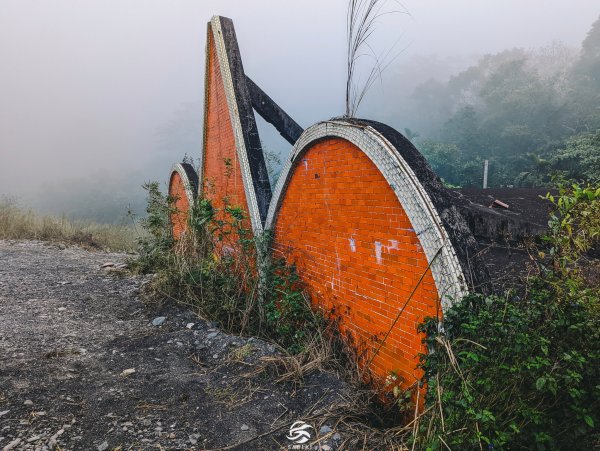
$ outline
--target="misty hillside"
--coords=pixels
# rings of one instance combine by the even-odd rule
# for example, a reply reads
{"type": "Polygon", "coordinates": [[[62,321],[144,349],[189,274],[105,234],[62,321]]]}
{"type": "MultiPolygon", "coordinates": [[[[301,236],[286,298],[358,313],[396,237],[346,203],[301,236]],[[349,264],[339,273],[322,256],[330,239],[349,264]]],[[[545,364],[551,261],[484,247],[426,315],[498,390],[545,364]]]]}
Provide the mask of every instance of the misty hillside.
{"type": "MultiPolygon", "coordinates": [[[[116,223],[145,213],[143,183],[150,180],[165,181],[171,164],[187,155],[197,161],[202,143],[203,62],[205,22],[216,11],[237,19],[247,71],[303,126],[343,113],[344,65],[344,1],[328,2],[321,17],[310,13],[310,2],[294,10],[293,15],[312,22],[324,38],[306,38],[303,25],[281,6],[266,4],[250,9],[225,2],[198,5],[184,2],[181,10],[166,12],[157,5],[148,6],[141,16],[132,2],[118,11],[111,2],[98,3],[89,9],[61,0],[51,6],[9,1],[0,6],[0,54],[5,62],[0,87],[0,193],[44,213],[116,223]],[[267,12],[278,19],[259,30],[254,26],[267,12]],[[307,62],[320,67],[319,72],[302,70],[307,62]]],[[[599,11],[589,2],[567,7],[543,4],[547,14],[540,16],[535,4],[469,5],[470,17],[458,7],[426,5],[410,1],[400,15],[379,25],[377,40],[382,50],[391,44],[394,59],[369,91],[357,114],[386,122],[406,134],[427,157],[440,176],[451,186],[480,186],[484,159],[490,160],[490,186],[545,186],[556,173],[575,178],[589,178],[597,174],[598,81],[599,11]],[[505,33],[507,23],[513,23],[511,33],[505,33]]],[[[274,156],[285,157],[290,147],[268,124],[258,121],[265,148],[274,156]]],[[[273,170],[277,172],[278,158],[272,158],[273,170]]]]}

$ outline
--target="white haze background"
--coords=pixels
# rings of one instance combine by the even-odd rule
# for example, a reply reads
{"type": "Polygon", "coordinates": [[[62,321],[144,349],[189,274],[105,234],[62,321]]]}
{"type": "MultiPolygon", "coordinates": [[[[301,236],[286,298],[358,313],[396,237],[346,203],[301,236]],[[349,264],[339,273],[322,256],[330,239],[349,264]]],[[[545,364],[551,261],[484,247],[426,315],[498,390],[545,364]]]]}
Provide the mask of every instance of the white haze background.
{"type": "MultiPolygon", "coordinates": [[[[344,112],[346,0],[289,2],[278,1],[122,0],[0,0],[0,195],[16,196],[22,203],[43,211],[113,221],[123,218],[130,204],[137,213],[143,212],[143,181],[166,180],[171,164],[180,161],[185,154],[198,158],[201,144],[205,38],[207,22],[214,13],[233,18],[247,73],[304,127],[344,112]]],[[[398,41],[395,60],[359,111],[359,116],[382,120],[395,116],[404,118],[395,128],[411,127],[409,111],[403,111],[403,102],[385,100],[409,95],[417,84],[431,78],[443,79],[465,68],[482,55],[515,47],[536,48],[558,41],[577,48],[600,13],[600,3],[590,0],[405,0],[401,6],[411,14],[390,15],[380,27],[374,42],[381,51],[398,41]]],[[[267,149],[283,156],[291,147],[260,122],[267,149]]]]}

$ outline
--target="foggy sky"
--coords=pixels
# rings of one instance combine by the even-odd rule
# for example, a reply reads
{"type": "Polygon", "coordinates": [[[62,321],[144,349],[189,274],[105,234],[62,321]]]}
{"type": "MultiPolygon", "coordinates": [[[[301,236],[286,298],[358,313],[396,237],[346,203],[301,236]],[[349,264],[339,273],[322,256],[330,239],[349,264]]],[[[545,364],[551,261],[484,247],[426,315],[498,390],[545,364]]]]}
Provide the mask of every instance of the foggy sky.
{"type": "MultiPolygon", "coordinates": [[[[185,111],[197,122],[197,140],[200,144],[206,23],[214,13],[233,18],[247,73],[304,127],[344,112],[345,66],[345,26],[346,0],[288,2],[279,0],[254,2],[225,0],[0,0],[0,195],[33,192],[43,184],[68,178],[109,178],[137,171],[137,178],[167,177],[170,164],[182,160],[182,149],[165,147],[159,132],[185,111]],[[171,162],[157,169],[151,162],[171,162]]],[[[577,48],[600,13],[600,3],[590,0],[406,0],[401,2],[411,15],[396,15],[382,27],[380,43],[400,38],[397,65],[405,64],[415,55],[465,58],[515,47],[534,48],[558,41],[577,48]]],[[[377,120],[376,109],[367,114],[377,120]]]]}

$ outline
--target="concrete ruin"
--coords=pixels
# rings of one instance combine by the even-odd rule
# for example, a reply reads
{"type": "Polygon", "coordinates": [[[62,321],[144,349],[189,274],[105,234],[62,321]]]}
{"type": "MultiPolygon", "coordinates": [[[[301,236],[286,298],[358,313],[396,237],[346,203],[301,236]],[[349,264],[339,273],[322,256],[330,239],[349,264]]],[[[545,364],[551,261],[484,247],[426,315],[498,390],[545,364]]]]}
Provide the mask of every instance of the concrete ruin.
{"type": "Polygon", "coordinates": [[[177,198],[177,210],[172,217],[173,233],[176,239],[184,233],[189,209],[197,195],[210,199],[218,212],[227,204],[243,207],[249,227],[256,236],[270,230],[273,234],[272,254],[295,266],[313,305],[320,307],[339,322],[340,327],[354,346],[360,347],[363,362],[376,379],[383,380],[393,371],[407,388],[423,376],[417,366],[419,354],[426,351],[416,327],[427,317],[443,317],[444,311],[468,292],[489,290],[489,272],[473,232],[490,239],[534,232],[529,224],[471,201],[468,194],[447,190],[411,142],[391,127],[374,121],[350,118],[330,119],[303,129],[245,74],[233,24],[230,19],[217,16],[209,22],[207,33],[203,146],[198,171],[185,164],[176,165],[170,174],[169,193],[177,198]],[[254,112],[275,127],[292,146],[276,186],[270,186],[254,112]]]}

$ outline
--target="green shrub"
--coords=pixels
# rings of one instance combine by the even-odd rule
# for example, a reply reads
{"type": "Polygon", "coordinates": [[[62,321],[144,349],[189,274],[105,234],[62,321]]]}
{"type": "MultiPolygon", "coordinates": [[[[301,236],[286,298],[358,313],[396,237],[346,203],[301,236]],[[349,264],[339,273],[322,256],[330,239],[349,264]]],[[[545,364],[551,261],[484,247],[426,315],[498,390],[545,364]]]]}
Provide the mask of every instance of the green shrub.
{"type": "Polygon", "coordinates": [[[170,225],[170,215],[173,203],[173,200],[162,194],[158,182],[148,182],[142,186],[147,192],[147,200],[146,215],[140,222],[141,226],[145,233],[138,240],[138,256],[130,261],[130,265],[134,270],[142,273],[147,272],[157,271],[168,266],[169,261],[168,257],[174,242],[170,225]]]}
{"type": "Polygon", "coordinates": [[[300,353],[324,322],[321,316],[313,312],[294,269],[280,259],[270,258],[271,236],[267,233],[255,237],[247,225],[245,210],[226,201],[222,211],[218,211],[209,200],[201,198],[192,206],[188,219],[188,231],[175,241],[170,230],[169,216],[175,200],[162,195],[156,182],[146,185],[148,193],[147,216],[142,224],[148,237],[140,241],[139,257],[132,265],[140,271],[157,273],[152,283],[150,297],[154,299],[169,298],[191,306],[203,317],[219,322],[224,329],[231,332],[264,337],[275,341],[292,353],[300,353]]]}
{"type": "Polygon", "coordinates": [[[577,269],[585,261],[584,253],[597,242],[599,189],[590,187],[584,188],[574,185],[569,188],[563,187],[558,198],[548,197],[555,205],[546,242],[549,249],[548,255],[542,253],[542,266],[539,274],[527,281],[524,294],[508,293],[502,296],[469,295],[446,312],[442,329],[434,318],[422,325],[430,353],[421,357],[427,385],[426,409],[419,421],[419,431],[414,439],[422,449],[587,449],[598,446],[600,429],[600,319],[598,312],[600,293],[597,287],[586,286],[577,269]]]}

